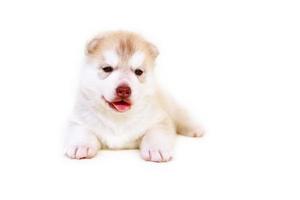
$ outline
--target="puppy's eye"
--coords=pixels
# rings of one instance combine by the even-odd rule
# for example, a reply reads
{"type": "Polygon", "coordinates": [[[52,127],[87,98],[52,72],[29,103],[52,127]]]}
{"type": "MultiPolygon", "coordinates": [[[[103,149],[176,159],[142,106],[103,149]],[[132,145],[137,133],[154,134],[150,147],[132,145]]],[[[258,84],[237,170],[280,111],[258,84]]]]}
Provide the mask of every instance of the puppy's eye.
{"type": "Polygon", "coordinates": [[[134,72],[137,76],[141,76],[143,73],[144,72],[140,69],[136,69],[134,72]]]}
{"type": "Polygon", "coordinates": [[[110,66],[105,66],[107,67],[103,67],[102,70],[107,73],[109,73],[113,71],[113,68],[110,66]]]}

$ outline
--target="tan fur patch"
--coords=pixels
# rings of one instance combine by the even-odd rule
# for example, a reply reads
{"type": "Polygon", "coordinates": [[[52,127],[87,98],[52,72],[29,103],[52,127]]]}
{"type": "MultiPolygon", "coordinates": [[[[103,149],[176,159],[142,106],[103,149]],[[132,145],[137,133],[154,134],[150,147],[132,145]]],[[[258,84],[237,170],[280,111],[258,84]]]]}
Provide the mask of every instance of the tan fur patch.
{"type": "Polygon", "coordinates": [[[133,54],[135,50],[134,46],[133,41],[130,37],[125,37],[127,38],[120,39],[119,44],[119,46],[117,48],[117,52],[119,55],[119,56],[124,58],[125,59],[129,57],[133,54]]]}
{"type": "Polygon", "coordinates": [[[87,49],[86,51],[88,56],[95,58],[101,58],[104,50],[110,49],[114,49],[123,61],[127,61],[136,51],[142,51],[145,55],[145,61],[149,64],[154,64],[155,59],[158,55],[158,51],[156,47],[136,33],[124,31],[116,31],[114,32],[109,32],[101,34],[91,40],[87,45],[87,49]]]}

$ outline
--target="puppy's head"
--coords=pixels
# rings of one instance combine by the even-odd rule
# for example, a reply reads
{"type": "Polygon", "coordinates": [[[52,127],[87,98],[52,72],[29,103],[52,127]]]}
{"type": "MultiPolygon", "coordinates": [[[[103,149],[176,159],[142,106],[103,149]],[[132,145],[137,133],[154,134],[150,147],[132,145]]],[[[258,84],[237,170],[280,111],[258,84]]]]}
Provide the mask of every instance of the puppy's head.
{"type": "Polygon", "coordinates": [[[82,87],[89,92],[90,98],[96,98],[99,103],[106,108],[115,112],[125,112],[129,110],[145,97],[151,95],[153,92],[154,87],[153,76],[153,68],[155,60],[158,54],[156,47],[138,35],[130,32],[111,32],[102,34],[91,40],[88,44],[86,50],[86,64],[83,70],[81,82],[82,87]]]}

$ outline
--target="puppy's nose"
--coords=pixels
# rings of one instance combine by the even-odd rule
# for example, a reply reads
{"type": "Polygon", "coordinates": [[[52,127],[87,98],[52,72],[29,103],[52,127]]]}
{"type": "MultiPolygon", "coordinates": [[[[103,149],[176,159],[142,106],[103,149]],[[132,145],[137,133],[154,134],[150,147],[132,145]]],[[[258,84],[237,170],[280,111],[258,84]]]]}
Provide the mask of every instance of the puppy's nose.
{"type": "Polygon", "coordinates": [[[118,97],[123,98],[129,98],[131,94],[131,88],[129,86],[125,85],[121,85],[122,86],[118,86],[116,89],[116,93],[118,97]]]}

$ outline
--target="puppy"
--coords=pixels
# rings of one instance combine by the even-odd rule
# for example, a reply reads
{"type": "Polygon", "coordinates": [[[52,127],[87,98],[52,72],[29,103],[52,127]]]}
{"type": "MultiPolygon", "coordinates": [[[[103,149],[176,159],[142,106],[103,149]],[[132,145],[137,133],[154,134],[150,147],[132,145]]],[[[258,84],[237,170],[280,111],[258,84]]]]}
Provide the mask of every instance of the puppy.
{"type": "Polygon", "coordinates": [[[156,162],[165,162],[171,160],[173,156],[173,150],[176,133],[188,136],[197,137],[202,136],[202,130],[187,114],[184,110],[180,107],[168,96],[160,90],[155,81],[154,74],[154,67],[156,58],[159,54],[157,48],[142,37],[132,32],[119,31],[103,33],[97,36],[88,43],[86,49],[86,57],[84,65],[82,69],[78,94],[76,103],[68,125],[65,141],[65,153],[69,158],[76,159],[92,158],[96,155],[99,149],[128,149],[139,148],[141,156],[144,160],[156,162]]]}

